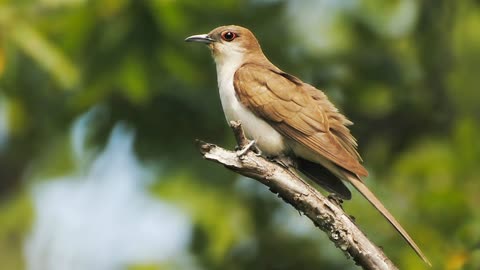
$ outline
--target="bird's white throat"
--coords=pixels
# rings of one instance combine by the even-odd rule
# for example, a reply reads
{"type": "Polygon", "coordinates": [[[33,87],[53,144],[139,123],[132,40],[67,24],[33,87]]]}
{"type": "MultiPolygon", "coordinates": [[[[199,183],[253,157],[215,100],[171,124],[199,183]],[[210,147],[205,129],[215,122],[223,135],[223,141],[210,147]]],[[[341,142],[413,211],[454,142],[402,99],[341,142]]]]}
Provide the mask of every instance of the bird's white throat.
{"type": "Polygon", "coordinates": [[[235,92],[233,80],[236,71],[243,63],[243,54],[239,52],[231,52],[228,57],[222,56],[215,58],[219,91],[222,106],[227,122],[232,121],[239,121],[241,122],[246,135],[250,139],[254,139],[258,148],[266,154],[274,156],[282,154],[286,149],[283,137],[265,121],[256,116],[239,101],[235,92]]]}

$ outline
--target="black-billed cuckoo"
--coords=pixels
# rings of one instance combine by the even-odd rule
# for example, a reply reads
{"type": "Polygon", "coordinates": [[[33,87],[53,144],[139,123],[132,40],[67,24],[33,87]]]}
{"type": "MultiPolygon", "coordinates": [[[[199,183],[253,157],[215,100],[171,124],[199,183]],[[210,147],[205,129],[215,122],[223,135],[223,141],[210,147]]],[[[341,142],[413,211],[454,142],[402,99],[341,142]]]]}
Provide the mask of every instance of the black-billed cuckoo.
{"type": "Polygon", "coordinates": [[[347,126],[352,124],[328,99],[323,92],[293,76],[284,72],[271,63],[264,55],[257,40],[251,31],[243,27],[232,25],[219,27],[206,34],[190,36],[185,41],[205,43],[211,50],[216,64],[218,85],[222,105],[227,121],[240,121],[248,138],[254,141],[257,147],[268,156],[292,156],[296,161],[297,169],[326,189],[345,199],[351,199],[351,193],[341,180],[351,183],[394,227],[421,258],[430,265],[429,261],[406,231],[363,182],[360,178],[368,176],[367,170],[360,164],[361,158],[356,149],[357,145],[347,126]]]}

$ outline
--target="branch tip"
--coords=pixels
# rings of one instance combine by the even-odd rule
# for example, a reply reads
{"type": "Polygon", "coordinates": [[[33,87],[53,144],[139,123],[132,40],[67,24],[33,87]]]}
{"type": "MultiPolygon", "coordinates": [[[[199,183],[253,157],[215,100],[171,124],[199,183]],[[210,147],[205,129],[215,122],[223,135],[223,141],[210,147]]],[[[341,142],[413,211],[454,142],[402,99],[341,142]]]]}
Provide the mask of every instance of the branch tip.
{"type": "Polygon", "coordinates": [[[216,145],[208,143],[198,139],[195,140],[195,141],[200,150],[201,154],[204,155],[209,152],[212,151],[210,150],[216,146],[216,145]]]}

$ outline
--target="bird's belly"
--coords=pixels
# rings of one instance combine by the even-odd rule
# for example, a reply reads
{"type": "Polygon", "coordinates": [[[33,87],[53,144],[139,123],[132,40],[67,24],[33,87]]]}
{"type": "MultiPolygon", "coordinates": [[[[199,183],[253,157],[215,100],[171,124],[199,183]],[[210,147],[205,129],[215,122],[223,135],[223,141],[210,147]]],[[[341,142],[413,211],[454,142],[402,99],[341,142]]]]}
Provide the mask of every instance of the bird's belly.
{"type": "Polygon", "coordinates": [[[276,131],[273,127],[263,120],[256,116],[241,104],[239,103],[234,106],[230,106],[230,108],[224,108],[225,115],[228,122],[233,121],[240,121],[244,130],[246,137],[256,141],[256,145],[262,152],[264,154],[271,156],[281,155],[285,150],[285,145],[283,136],[276,131]]]}
{"type": "Polygon", "coordinates": [[[227,122],[234,121],[240,121],[246,136],[250,139],[256,141],[256,145],[265,155],[274,156],[280,155],[284,153],[286,149],[286,145],[283,136],[276,131],[271,125],[255,115],[242,104],[237,99],[234,95],[232,95],[221,93],[222,106],[224,111],[227,122]]]}

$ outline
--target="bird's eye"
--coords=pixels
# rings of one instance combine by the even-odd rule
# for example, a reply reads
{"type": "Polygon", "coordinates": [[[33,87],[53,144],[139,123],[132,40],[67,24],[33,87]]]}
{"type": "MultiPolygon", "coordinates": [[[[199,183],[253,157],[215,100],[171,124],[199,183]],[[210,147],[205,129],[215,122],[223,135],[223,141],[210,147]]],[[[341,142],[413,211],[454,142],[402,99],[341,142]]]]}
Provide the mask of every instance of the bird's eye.
{"type": "Polygon", "coordinates": [[[228,42],[233,41],[237,36],[234,32],[228,31],[226,31],[221,34],[222,39],[228,42]]]}

